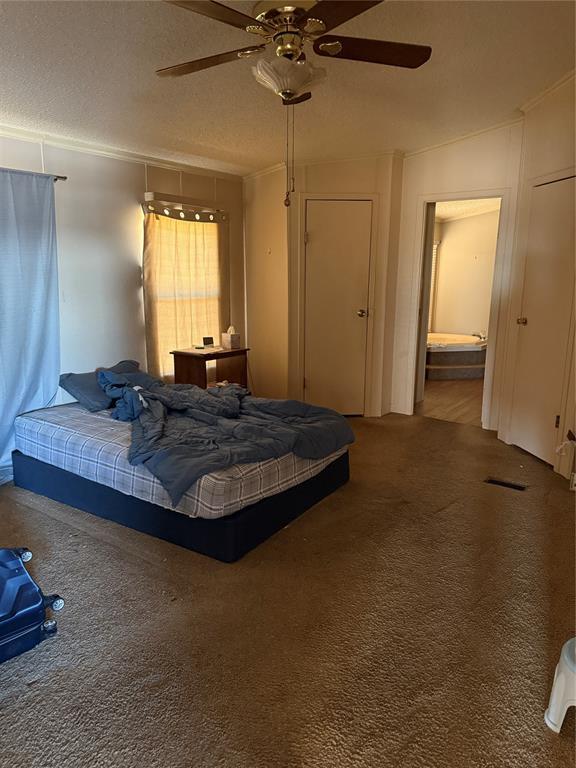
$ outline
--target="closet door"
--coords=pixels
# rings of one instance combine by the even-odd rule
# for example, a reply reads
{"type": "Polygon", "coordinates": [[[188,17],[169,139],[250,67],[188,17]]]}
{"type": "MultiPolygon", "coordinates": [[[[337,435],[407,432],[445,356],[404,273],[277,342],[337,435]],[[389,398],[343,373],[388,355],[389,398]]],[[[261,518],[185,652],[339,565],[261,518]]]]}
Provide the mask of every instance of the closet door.
{"type": "Polygon", "coordinates": [[[364,200],[327,200],[307,200],[306,213],[305,315],[305,378],[304,398],[307,403],[328,407],[347,415],[362,415],[364,411],[371,231],[372,221],[372,202],[364,200]]]}
{"type": "Polygon", "coordinates": [[[517,321],[520,325],[512,408],[511,437],[513,443],[551,464],[555,462],[555,449],[565,436],[558,434],[558,420],[561,410],[563,377],[570,358],[570,323],[574,294],[575,268],[574,264],[575,242],[574,222],[575,200],[575,179],[570,178],[532,188],[521,315],[517,321]]]}

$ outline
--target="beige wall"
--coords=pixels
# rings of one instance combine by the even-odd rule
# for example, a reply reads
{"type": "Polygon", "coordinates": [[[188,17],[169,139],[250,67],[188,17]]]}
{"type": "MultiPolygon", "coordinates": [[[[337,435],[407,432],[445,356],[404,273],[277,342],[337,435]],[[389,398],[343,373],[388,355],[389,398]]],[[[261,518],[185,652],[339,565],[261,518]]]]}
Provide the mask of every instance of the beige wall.
{"type": "Polygon", "coordinates": [[[292,196],[292,205],[287,209],[283,203],[285,192],[285,169],[281,167],[245,179],[245,229],[247,322],[250,351],[251,386],[257,395],[303,398],[303,256],[304,208],[306,196],[370,196],[375,202],[373,229],[373,256],[370,306],[372,322],[368,340],[370,368],[367,372],[367,387],[370,413],[377,416],[388,410],[390,379],[386,356],[391,350],[391,325],[393,317],[398,223],[397,209],[400,201],[402,158],[391,153],[381,158],[302,165],[296,169],[296,192],[292,196]]]}
{"type": "Polygon", "coordinates": [[[283,203],[285,194],[285,174],[283,167],[244,179],[245,220],[246,297],[247,341],[249,348],[249,377],[251,389],[256,396],[286,398],[288,393],[288,273],[287,210],[283,203]]]}
{"type": "Polygon", "coordinates": [[[397,209],[400,200],[402,169],[402,156],[391,153],[382,157],[309,164],[297,167],[296,193],[289,211],[290,243],[290,287],[289,296],[290,316],[289,353],[290,393],[292,397],[302,397],[303,361],[303,335],[304,253],[303,242],[305,202],[307,196],[368,197],[374,201],[371,278],[369,303],[370,321],[368,327],[368,354],[366,378],[366,415],[380,415],[389,409],[390,388],[391,328],[394,311],[398,223],[397,209]]]}
{"type": "Polygon", "coordinates": [[[573,76],[564,81],[556,88],[552,90],[541,99],[526,108],[524,154],[522,182],[544,175],[567,169],[573,169],[575,162],[575,81],[573,76]]]}
{"type": "MultiPolygon", "coordinates": [[[[404,161],[394,328],[391,411],[409,414],[413,413],[418,330],[418,312],[420,296],[425,207],[427,202],[484,197],[502,197],[501,222],[494,281],[495,313],[490,319],[491,331],[506,325],[508,315],[507,274],[513,246],[523,129],[522,123],[518,122],[406,157],[404,161]]],[[[484,427],[497,429],[500,382],[495,374],[491,386],[485,388],[484,412],[486,416],[484,427]]],[[[487,373],[489,377],[501,370],[505,356],[506,335],[498,333],[498,344],[488,348],[487,373]]]]}
{"type": "MultiPolygon", "coordinates": [[[[507,371],[502,385],[504,405],[498,435],[508,442],[514,442],[514,436],[510,430],[514,388],[516,351],[519,328],[515,321],[522,308],[522,290],[524,277],[526,241],[530,218],[530,205],[532,190],[535,184],[545,183],[573,175],[576,171],[574,135],[575,129],[575,81],[573,75],[566,78],[553,89],[526,107],[522,171],[520,179],[520,194],[512,277],[508,330],[507,371]]],[[[574,393],[574,339],[572,335],[570,354],[573,359],[567,361],[563,385],[563,400],[558,439],[559,444],[569,428],[576,431],[574,393]]],[[[572,469],[574,449],[568,446],[563,455],[559,455],[555,468],[567,477],[572,469]]],[[[574,325],[574,313],[572,319],[572,334],[574,325]]]]}
{"type": "Polygon", "coordinates": [[[573,131],[569,84],[530,109],[526,119],[526,145],[523,150],[525,124],[522,120],[403,158],[392,154],[381,158],[306,164],[297,168],[296,193],[288,213],[288,277],[285,281],[283,243],[267,262],[265,244],[274,242],[269,222],[276,222],[283,234],[286,214],[282,207],[284,176],[282,168],[265,177],[246,180],[246,189],[251,198],[251,211],[247,211],[247,246],[248,298],[252,345],[267,349],[266,327],[278,333],[279,347],[271,352],[252,351],[256,367],[273,366],[275,371],[267,374],[274,390],[283,392],[287,376],[289,396],[302,397],[302,330],[304,200],[307,195],[372,196],[376,203],[377,216],[372,304],[373,332],[370,343],[373,380],[379,379],[381,411],[412,412],[425,202],[482,197],[502,197],[502,203],[493,282],[493,302],[488,323],[493,340],[489,348],[487,366],[490,384],[485,390],[484,427],[502,430],[502,416],[507,406],[506,378],[511,367],[508,352],[513,345],[511,320],[515,312],[511,287],[521,276],[518,260],[514,260],[521,165],[524,161],[524,174],[570,167],[573,131]],[[252,306],[252,298],[264,296],[266,281],[274,295],[270,310],[252,306]],[[253,269],[262,264],[267,275],[271,263],[280,267],[272,280],[252,276],[253,269]],[[289,316],[288,330],[281,319],[287,301],[289,316]],[[259,253],[250,255],[254,246],[258,246],[259,253]],[[269,216],[268,225],[258,218],[269,216]]]}
{"type": "MultiPolygon", "coordinates": [[[[180,193],[180,170],[147,165],[143,159],[123,159],[44,143],[43,150],[45,172],[68,176],[68,181],[58,182],[55,187],[60,291],[61,371],[83,371],[114,363],[123,358],[133,358],[145,363],[144,324],[141,281],[143,215],[140,206],[148,179],[148,190],[180,193]]],[[[238,177],[207,174],[205,170],[185,169],[182,175],[183,193],[207,204],[219,204],[230,211],[231,312],[235,324],[243,331],[244,321],[243,291],[242,182],[238,177]]],[[[40,141],[26,140],[0,135],[0,166],[40,172],[42,168],[42,149],[40,141]]]]}
{"type": "MultiPolygon", "coordinates": [[[[494,328],[498,329],[496,348],[489,345],[487,363],[490,385],[484,390],[483,426],[497,430],[501,439],[511,443],[510,420],[513,397],[518,326],[515,319],[520,313],[531,190],[535,184],[548,182],[574,173],[574,79],[573,75],[526,107],[525,120],[406,157],[404,163],[394,338],[392,410],[410,414],[413,409],[413,388],[416,354],[418,309],[421,272],[425,204],[431,201],[480,197],[502,197],[501,217],[494,276],[490,334],[494,340],[494,328]]],[[[573,394],[574,390],[574,364],[568,360],[563,386],[564,396],[559,432],[563,434],[575,425],[573,394]]],[[[569,474],[573,455],[571,449],[558,459],[556,468],[564,474],[569,474]]]]}
{"type": "Polygon", "coordinates": [[[460,333],[467,334],[481,332],[487,333],[489,324],[491,294],[498,230],[499,212],[491,212],[459,219],[442,222],[437,258],[436,299],[434,307],[432,330],[437,332],[460,333]]]}

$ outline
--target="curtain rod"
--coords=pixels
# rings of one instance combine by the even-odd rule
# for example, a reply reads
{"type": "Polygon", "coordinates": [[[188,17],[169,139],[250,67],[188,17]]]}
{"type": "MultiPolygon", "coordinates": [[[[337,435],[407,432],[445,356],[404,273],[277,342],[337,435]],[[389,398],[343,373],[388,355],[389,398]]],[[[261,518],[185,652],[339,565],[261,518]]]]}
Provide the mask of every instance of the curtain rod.
{"type": "Polygon", "coordinates": [[[29,171],[24,171],[19,169],[0,167],[0,171],[4,171],[35,175],[47,177],[51,177],[55,182],[60,180],[63,181],[67,180],[69,178],[67,176],[45,173],[29,171]]]}

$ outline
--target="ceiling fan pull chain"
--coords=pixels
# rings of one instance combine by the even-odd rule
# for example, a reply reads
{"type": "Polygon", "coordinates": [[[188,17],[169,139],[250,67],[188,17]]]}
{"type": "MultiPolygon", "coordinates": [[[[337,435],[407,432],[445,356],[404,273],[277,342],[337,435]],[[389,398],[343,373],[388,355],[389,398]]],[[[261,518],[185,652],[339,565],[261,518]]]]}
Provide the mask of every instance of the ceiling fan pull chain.
{"type": "Polygon", "coordinates": [[[292,153],[291,176],[291,182],[290,191],[295,193],[295,118],[294,105],[288,107],[292,114],[292,148],[291,146],[292,153]]]}
{"type": "Polygon", "coordinates": [[[295,190],[295,119],[294,106],[292,105],[286,109],[286,192],[284,201],[284,205],[288,208],[291,204],[291,195],[295,190]]]}
{"type": "Polygon", "coordinates": [[[285,159],[286,171],[286,191],[284,201],[284,205],[287,207],[291,206],[290,171],[290,108],[286,108],[286,155],[285,159]]]}

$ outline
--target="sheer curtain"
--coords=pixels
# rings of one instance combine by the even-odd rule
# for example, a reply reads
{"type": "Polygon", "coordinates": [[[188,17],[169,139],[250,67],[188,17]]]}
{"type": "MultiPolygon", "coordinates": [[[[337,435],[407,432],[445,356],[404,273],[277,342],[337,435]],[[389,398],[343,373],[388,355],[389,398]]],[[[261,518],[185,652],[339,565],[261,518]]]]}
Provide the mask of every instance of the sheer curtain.
{"type": "Polygon", "coordinates": [[[213,336],[215,344],[219,344],[222,325],[221,278],[218,224],[183,221],[148,213],[145,218],[144,258],[143,262],[147,357],[149,372],[170,381],[173,377],[173,357],[170,352],[177,349],[186,349],[202,343],[203,336],[213,336]]]}
{"type": "Polygon", "coordinates": [[[11,454],[14,444],[14,419],[20,413],[50,405],[57,391],[59,374],[59,318],[57,261],[54,198],[54,182],[52,177],[17,171],[0,170],[0,484],[10,481],[12,475],[11,454]]]}

